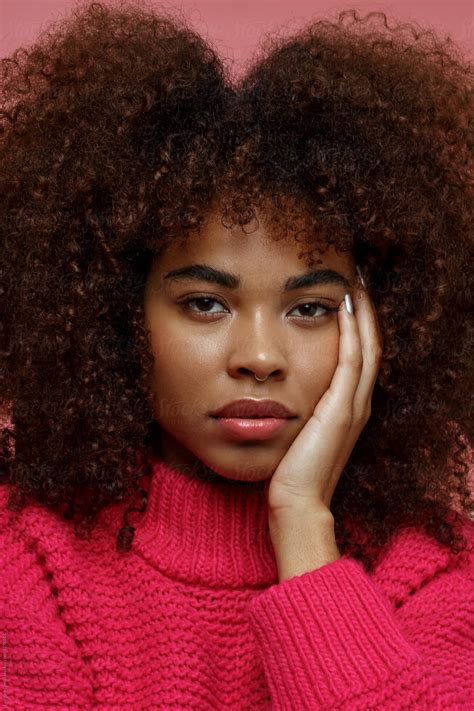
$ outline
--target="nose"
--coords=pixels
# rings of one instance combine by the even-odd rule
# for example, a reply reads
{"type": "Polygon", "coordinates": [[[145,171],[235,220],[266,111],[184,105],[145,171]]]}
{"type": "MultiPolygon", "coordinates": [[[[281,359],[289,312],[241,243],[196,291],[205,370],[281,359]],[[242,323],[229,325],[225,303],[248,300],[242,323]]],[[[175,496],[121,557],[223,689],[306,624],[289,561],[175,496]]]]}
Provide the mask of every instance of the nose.
{"type": "Polygon", "coordinates": [[[245,336],[242,331],[236,332],[235,346],[228,359],[228,371],[232,378],[240,378],[245,376],[262,380],[269,378],[281,380],[287,377],[288,366],[285,346],[275,333],[275,329],[269,327],[265,328],[260,320],[255,329],[246,330],[245,336]]]}

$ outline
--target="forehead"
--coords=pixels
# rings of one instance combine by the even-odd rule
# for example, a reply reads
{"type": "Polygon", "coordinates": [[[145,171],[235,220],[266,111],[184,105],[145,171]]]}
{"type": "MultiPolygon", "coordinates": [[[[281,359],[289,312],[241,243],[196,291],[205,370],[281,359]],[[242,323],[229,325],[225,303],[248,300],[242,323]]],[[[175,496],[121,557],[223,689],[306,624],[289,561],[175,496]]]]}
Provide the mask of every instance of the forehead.
{"type": "MultiPolygon", "coordinates": [[[[297,274],[308,269],[308,256],[312,246],[300,241],[296,241],[294,235],[280,236],[277,240],[260,218],[258,225],[243,229],[239,224],[230,228],[223,225],[219,213],[211,213],[204,224],[198,230],[190,232],[185,239],[173,243],[154,263],[154,271],[164,272],[180,266],[196,263],[204,263],[241,274],[243,279],[265,281],[281,280],[281,275],[297,274]]],[[[312,268],[316,269],[326,267],[337,270],[349,279],[354,267],[352,255],[348,253],[338,253],[332,245],[328,245],[322,253],[314,250],[312,268]]]]}

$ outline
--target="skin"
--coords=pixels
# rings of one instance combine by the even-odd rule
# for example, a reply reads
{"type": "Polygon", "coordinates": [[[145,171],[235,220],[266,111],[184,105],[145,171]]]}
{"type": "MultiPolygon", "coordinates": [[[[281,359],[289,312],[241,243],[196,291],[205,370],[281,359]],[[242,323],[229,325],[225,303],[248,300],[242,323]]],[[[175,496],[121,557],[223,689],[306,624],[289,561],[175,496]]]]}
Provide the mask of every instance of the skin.
{"type": "Polygon", "coordinates": [[[314,285],[283,294],[278,291],[289,276],[299,275],[309,270],[307,262],[300,255],[303,246],[292,238],[273,242],[261,218],[256,229],[248,235],[238,226],[231,230],[221,225],[218,213],[212,213],[194,240],[192,236],[183,244],[175,243],[154,260],[145,287],[144,297],[145,317],[155,361],[152,386],[155,394],[154,415],[161,427],[160,455],[170,466],[202,476],[216,475],[241,482],[268,482],[313,414],[318,403],[329,388],[338,364],[341,322],[337,311],[328,313],[321,307],[305,305],[317,301],[337,310],[347,292],[353,296],[356,283],[355,263],[350,253],[338,254],[331,245],[311,270],[333,269],[349,281],[350,287],[335,283],[314,285]],[[229,439],[208,413],[240,397],[269,398],[280,401],[296,413],[283,430],[264,441],[236,442],[229,439]],[[204,281],[173,281],[164,277],[168,272],[194,263],[205,264],[241,276],[241,288],[232,289],[204,281]],[[210,302],[177,303],[185,298],[213,298],[210,302]],[[268,377],[265,383],[256,382],[254,374],[261,378],[268,377]]]}
{"type": "Polygon", "coordinates": [[[372,396],[382,357],[383,344],[375,310],[368,293],[359,281],[352,310],[344,307],[337,313],[340,332],[338,362],[330,386],[316,406],[313,413],[282,459],[270,481],[267,493],[269,516],[269,529],[277,564],[280,581],[311,571],[341,558],[335,535],[335,523],[330,507],[332,496],[357,439],[370,418],[372,396]]]}

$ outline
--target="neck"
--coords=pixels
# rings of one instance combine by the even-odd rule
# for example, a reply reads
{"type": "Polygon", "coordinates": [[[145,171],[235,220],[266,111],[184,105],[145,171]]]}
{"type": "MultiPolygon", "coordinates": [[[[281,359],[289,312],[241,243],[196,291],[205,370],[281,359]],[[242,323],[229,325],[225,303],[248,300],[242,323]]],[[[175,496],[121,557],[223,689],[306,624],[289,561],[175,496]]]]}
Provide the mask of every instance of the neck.
{"type": "Polygon", "coordinates": [[[268,527],[268,506],[263,482],[236,481],[224,478],[206,467],[199,470],[190,469],[180,463],[175,466],[155,456],[150,460],[152,471],[146,510],[137,524],[133,547],[147,562],[167,576],[188,583],[197,583],[216,586],[266,586],[278,581],[278,572],[268,527]]]}

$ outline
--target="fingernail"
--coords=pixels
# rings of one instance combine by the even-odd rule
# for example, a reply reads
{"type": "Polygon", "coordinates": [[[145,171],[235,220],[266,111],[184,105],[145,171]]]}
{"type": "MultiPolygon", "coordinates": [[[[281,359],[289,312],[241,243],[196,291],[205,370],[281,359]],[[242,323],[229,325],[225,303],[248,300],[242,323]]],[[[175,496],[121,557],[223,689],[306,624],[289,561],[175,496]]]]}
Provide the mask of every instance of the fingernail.
{"type": "Polygon", "coordinates": [[[344,298],[347,311],[352,314],[354,313],[352,300],[350,294],[348,293],[346,293],[344,298]]]}
{"type": "Polygon", "coordinates": [[[360,267],[357,264],[356,266],[356,270],[358,274],[360,281],[363,287],[366,288],[366,284],[361,271],[360,267]]]}

